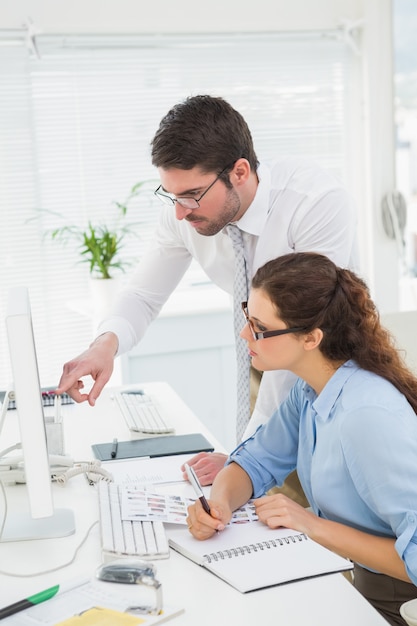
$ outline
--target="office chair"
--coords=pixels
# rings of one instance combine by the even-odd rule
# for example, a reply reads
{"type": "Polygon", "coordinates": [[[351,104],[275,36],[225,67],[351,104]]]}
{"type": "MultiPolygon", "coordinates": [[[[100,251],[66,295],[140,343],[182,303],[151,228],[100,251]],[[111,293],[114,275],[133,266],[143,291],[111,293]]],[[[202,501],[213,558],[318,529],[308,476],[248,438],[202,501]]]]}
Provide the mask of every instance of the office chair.
{"type": "Polygon", "coordinates": [[[404,619],[408,626],[417,626],[417,599],[413,599],[402,604],[400,608],[400,613],[403,619],[404,619]]]}

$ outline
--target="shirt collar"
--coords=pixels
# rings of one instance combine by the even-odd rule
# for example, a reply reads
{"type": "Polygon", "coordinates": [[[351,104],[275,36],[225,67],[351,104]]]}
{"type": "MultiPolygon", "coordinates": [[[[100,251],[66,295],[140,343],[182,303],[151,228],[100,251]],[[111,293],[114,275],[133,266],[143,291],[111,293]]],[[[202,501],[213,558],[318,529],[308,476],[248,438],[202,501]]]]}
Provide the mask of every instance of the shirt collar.
{"type": "Polygon", "coordinates": [[[239,221],[235,222],[239,229],[253,235],[260,236],[264,229],[269,210],[269,202],[271,183],[271,176],[269,168],[266,165],[260,164],[257,170],[257,173],[259,182],[255,196],[245,213],[239,221]]]}
{"type": "Polygon", "coordinates": [[[358,365],[352,360],[348,360],[336,371],[327,383],[321,393],[317,396],[316,392],[307,384],[304,387],[304,392],[306,396],[310,401],[314,410],[323,420],[327,420],[346,382],[354,373],[360,369],[358,365]]]}

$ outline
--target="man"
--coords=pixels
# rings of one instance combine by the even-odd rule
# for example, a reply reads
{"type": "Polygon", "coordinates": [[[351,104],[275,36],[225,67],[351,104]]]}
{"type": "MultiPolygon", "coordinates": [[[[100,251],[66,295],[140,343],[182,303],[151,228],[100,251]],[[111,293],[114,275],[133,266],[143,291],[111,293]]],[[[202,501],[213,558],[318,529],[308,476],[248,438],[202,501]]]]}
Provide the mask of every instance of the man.
{"type": "MultiPolygon", "coordinates": [[[[92,406],[112,374],[114,356],[129,350],[141,339],[152,320],[156,318],[162,306],[181,279],[193,258],[198,261],[210,279],[221,288],[232,294],[235,270],[235,256],[233,246],[226,227],[234,223],[242,233],[248,279],[249,283],[257,269],[267,261],[293,251],[315,251],[326,255],[342,267],[354,267],[356,218],[352,199],[333,177],[313,164],[295,159],[281,159],[268,163],[259,164],[248,127],[243,117],[222,98],[201,95],[189,98],[173,107],[162,120],[152,142],[152,162],[158,168],[161,184],[155,193],[166,205],[161,215],[153,248],[142,258],[128,289],[121,296],[110,318],[104,321],[99,328],[99,335],[84,353],[64,365],[58,392],[66,391],[77,401],[88,401],[92,406]],[[89,393],[82,393],[81,377],[90,375],[95,381],[89,393]]],[[[286,395],[294,379],[286,372],[267,372],[262,379],[256,405],[245,436],[251,433],[258,424],[265,422],[286,395]]],[[[191,461],[202,484],[209,484],[224,463],[224,455],[202,454],[191,461]]]]}

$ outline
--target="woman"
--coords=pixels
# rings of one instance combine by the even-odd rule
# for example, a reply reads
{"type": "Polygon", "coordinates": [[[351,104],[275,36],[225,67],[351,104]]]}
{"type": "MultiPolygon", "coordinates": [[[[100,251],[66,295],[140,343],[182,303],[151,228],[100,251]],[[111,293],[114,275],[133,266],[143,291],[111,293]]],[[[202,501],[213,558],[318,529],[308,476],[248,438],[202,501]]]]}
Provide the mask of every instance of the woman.
{"type": "Polygon", "coordinates": [[[189,508],[188,522],[192,535],[205,540],[228,523],[234,510],[253,497],[259,519],[272,528],[283,526],[295,529],[354,562],[354,584],[391,624],[405,624],[399,614],[399,606],[417,594],[417,380],[403,363],[388,332],[380,325],[379,316],[365,283],[351,271],[338,268],[326,257],[313,253],[294,253],[272,260],[258,270],[253,280],[249,302],[242,305],[247,323],[240,335],[247,341],[253,367],[260,370],[287,369],[299,377],[288,397],[268,423],[235,450],[213,484],[210,499],[211,515],[205,514],[199,502],[189,508]],[[280,485],[295,467],[312,509],[305,509],[282,494],[264,495],[273,485],[280,485]]]}

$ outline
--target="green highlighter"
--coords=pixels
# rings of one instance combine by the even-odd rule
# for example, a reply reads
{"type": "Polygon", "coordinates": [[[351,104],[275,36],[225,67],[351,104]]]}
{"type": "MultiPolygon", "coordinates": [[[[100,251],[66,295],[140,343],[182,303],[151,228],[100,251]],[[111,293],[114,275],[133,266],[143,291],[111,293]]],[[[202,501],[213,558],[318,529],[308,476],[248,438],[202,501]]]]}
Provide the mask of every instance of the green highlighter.
{"type": "Polygon", "coordinates": [[[19,612],[25,610],[50,599],[55,596],[59,592],[65,591],[80,586],[80,581],[78,581],[71,585],[56,585],[31,596],[0,609],[0,619],[3,619],[19,612]]]}

